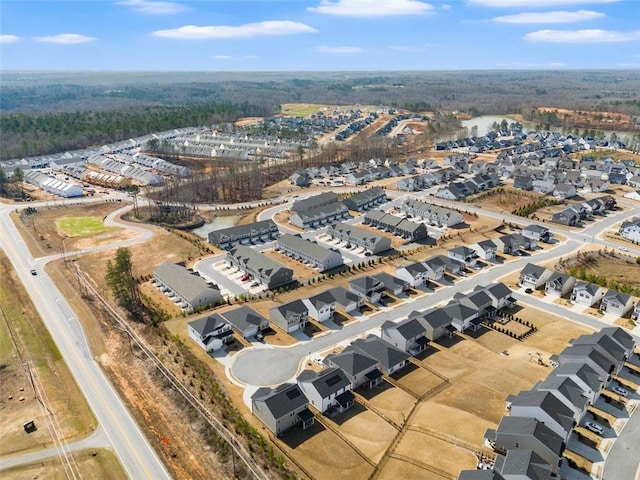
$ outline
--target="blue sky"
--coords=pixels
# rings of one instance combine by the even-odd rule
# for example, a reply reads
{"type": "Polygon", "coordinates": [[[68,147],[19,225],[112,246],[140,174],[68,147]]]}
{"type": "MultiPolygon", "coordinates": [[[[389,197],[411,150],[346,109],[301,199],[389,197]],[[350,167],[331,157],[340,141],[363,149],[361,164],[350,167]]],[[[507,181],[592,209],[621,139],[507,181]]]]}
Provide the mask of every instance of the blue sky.
{"type": "Polygon", "coordinates": [[[640,68],[640,0],[263,0],[209,0],[205,1],[101,0],[3,0],[0,4],[0,69],[5,70],[117,70],[280,71],[528,69],[640,68]]]}

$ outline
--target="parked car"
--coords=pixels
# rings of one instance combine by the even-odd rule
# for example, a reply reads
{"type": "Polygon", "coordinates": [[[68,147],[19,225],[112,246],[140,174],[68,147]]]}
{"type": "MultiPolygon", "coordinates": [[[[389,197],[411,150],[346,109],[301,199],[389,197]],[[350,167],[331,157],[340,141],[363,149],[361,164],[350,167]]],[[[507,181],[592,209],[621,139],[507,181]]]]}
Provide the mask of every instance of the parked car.
{"type": "Polygon", "coordinates": [[[621,396],[627,397],[628,395],[628,391],[623,388],[619,386],[614,386],[612,389],[612,391],[621,396]]]}
{"type": "Polygon", "coordinates": [[[256,333],[255,337],[258,341],[263,342],[264,342],[264,337],[263,333],[259,331],[259,332],[256,333]]]}
{"type": "Polygon", "coordinates": [[[37,272],[35,268],[32,268],[30,271],[31,275],[35,275],[33,276],[37,275],[37,272]]]}
{"type": "Polygon", "coordinates": [[[604,435],[604,428],[600,425],[597,423],[589,421],[585,423],[585,427],[589,430],[601,436],[604,435]]]}
{"type": "Polygon", "coordinates": [[[530,288],[526,288],[528,289],[525,289],[525,293],[528,294],[534,293],[532,292],[534,291],[530,288]]]}

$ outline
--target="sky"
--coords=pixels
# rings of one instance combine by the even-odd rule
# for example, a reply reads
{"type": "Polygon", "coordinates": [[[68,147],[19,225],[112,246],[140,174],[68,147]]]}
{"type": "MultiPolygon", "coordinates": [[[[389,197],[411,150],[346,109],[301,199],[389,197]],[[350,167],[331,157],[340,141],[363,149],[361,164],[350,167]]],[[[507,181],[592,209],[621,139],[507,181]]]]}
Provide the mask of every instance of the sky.
{"type": "Polygon", "coordinates": [[[583,69],[640,69],[640,0],[202,0],[198,1],[104,0],[1,0],[0,5],[0,70],[287,71],[337,71],[583,69]]]}

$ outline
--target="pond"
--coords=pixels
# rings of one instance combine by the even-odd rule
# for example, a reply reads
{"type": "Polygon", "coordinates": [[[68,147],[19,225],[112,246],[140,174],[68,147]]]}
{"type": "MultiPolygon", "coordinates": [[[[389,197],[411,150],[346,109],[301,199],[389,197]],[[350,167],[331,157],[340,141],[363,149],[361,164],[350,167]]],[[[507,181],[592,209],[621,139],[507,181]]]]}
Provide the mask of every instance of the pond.
{"type": "Polygon", "coordinates": [[[227,215],[225,216],[216,216],[211,222],[207,223],[201,227],[192,230],[192,234],[193,233],[205,239],[208,239],[208,234],[212,231],[230,227],[235,226],[241,217],[240,215],[227,215]]]}

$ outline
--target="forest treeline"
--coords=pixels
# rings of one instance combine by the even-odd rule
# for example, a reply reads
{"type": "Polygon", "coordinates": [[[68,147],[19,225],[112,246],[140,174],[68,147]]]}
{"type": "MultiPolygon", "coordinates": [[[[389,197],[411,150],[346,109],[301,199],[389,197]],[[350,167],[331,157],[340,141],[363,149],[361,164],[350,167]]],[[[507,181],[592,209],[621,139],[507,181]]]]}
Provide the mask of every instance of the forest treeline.
{"type": "MultiPolygon", "coordinates": [[[[262,116],[276,113],[283,103],[315,103],[329,105],[373,105],[403,108],[413,111],[444,112],[456,111],[474,116],[485,114],[528,114],[539,106],[596,112],[610,111],[638,116],[640,105],[640,70],[617,71],[487,71],[393,72],[54,72],[47,73],[3,72],[0,76],[0,132],[2,136],[0,159],[15,158],[104,144],[165,129],[230,121],[242,116],[262,116]]],[[[562,123],[553,118],[539,119],[541,124],[562,123]]]]}
{"type": "Polygon", "coordinates": [[[66,112],[39,114],[30,114],[20,113],[0,116],[0,132],[2,132],[2,141],[0,145],[0,159],[4,160],[58,152],[114,142],[174,128],[214,124],[231,121],[247,116],[261,116],[274,114],[272,110],[246,103],[240,104],[197,104],[178,107],[147,107],[143,109],[128,109],[124,111],[66,112]]]}

